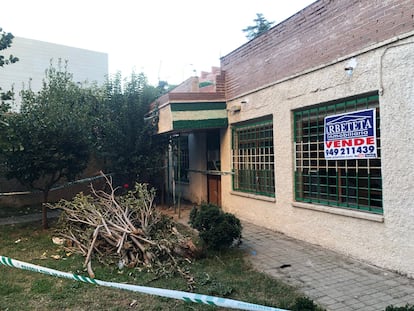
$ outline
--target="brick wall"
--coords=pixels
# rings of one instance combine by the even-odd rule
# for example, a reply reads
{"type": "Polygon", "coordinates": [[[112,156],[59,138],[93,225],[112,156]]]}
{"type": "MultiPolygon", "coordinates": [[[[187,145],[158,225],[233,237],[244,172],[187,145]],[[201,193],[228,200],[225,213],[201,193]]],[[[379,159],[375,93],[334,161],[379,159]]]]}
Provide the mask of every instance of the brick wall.
{"type": "Polygon", "coordinates": [[[224,94],[225,92],[225,74],[222,70],[220,73],[221,74],[216,76],[216,92],[220,94],[224,94]]]}
{"type": "Polygon", "coordinates": [[[255,39],[245,44],[221,59],[221,66],[226,75],[226,98],[230,99],[254,89],[319,65],[324,64],[395,36],[414,30],[414,0],[321,0],[314,3],[255,39]]]}

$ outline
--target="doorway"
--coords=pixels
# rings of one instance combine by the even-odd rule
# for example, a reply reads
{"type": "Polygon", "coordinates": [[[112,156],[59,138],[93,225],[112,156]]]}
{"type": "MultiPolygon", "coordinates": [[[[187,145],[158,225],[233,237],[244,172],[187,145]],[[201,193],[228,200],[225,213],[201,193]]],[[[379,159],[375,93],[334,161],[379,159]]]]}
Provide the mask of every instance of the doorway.
{"type": "Polygon", "coordinates": [[[219,175],[213,175],[209,174],[207,175],[208,189],[208,203],[218,205],[216,206],[221,206],[221,176],[219,175]]]}
{"type": "Polygon", "coordinates": [[[207,132],[206,142],[207,146],[207,183],[208,203],[214,204],[220,206],[221,206],[221,174],[220,155],[220,130],[214,130],[207,132]]]}

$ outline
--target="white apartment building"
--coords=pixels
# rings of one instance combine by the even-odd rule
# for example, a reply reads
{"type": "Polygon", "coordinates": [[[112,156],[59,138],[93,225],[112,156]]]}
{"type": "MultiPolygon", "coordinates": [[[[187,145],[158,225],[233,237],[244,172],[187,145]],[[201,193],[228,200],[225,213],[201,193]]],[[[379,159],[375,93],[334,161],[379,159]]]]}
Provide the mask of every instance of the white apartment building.
{"type": "Polygon", "coordinates": [[[40,90],[42,85],[42,81],[45,76],[45,70],[49,68],[51,64],[57,67],[59,60],[68,62],[68,72],[72,73],[74,81],[81,83],[95,83],[100,84],[104,83],[108,74],[108,54],[100,52],[41,41],[19,37],[15,37],[10,48],[5,50],[6,55],[11,54],[19,58],[19,62],[2,67],[0,71],[0,87],[4,90],[9,90],[13,88],[15,93],[15,101],[13,105],[13,110],[18,110],[21,102],[19,93],[23,88],[27,89],[30,84],[30,88],[35,91],[40,90]]]}

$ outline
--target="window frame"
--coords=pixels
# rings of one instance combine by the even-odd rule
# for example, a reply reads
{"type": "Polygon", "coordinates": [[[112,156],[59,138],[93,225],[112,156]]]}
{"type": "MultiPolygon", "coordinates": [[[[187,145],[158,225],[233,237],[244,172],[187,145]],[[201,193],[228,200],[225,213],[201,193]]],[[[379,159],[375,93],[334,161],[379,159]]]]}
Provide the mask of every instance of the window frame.
{"type": "Polygon", "coordinates": [[[173,159],[174,167],[174,179],[176,182],[189,183],[189,178],[188,174],[189,170],[189,150],[188,135],[180,135],[174,139],[173,159]]]}
{"type": "Polygon", "coordinates": [[[275,198],[275,162],[274,147],[273,118],[268,116],[266,117],[232,125],[232,190],[236,191],[275,198]]]}
{"type": "Polygon", "coordinates": [[[379,97],[377,92],[355,96],[304,108],[293,111],[294,133],[293,143],[294,147],[294,196],[296,201],[368,212],[379,214],[383,214],[381,159],[381,143],[380,120],[379,97]],[[326,160],[324,156],[324,131],[324,117],[337,114],[367,109],[376,108],[376,127],[378,157],[374,159],[326,160]]]}

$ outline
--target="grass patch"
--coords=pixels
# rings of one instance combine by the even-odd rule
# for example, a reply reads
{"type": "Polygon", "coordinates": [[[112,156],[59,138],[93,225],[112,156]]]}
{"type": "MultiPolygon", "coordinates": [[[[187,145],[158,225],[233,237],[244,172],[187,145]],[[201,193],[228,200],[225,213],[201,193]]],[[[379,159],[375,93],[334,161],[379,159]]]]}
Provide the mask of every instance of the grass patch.
{"type": "Polygon", "coordinates": [[[4,296],[15,294],[17,294],[23,291],[23,287],[9,282],[4,282],[4,280],[3,279],[1,284],[0,282],[0,291],[1,295],[6,295],[4,296]]]}
{"type": "MultiPolygon", "coordinates": [[[[86,284],[27,271],[20,270],[0,265],[0,310],[60,310],[65,309],[88,310],[192,310],[218,310],[218,308],[200,304],[188,303],[182,301],[86,284]]],[[[263,274],[256,272],[246,260],[245,255],[241,250],[236,249],[220,253],[211,253],[207,257],[197,260],[186,267],[195,278],[195,293],[224,297],[264,305],[288,309],[293,309],[297,300],[303,295],[295,289],[263,274]]],[[[43,231],[39,223],[0,226],[0,242],[1,248],[0,255],[50,268],[82,275],[87,275],[83,265],[83,257],[76,255],[67,256],[64,250],[52,243],[53,229],[43,231]],[[57,254],[63,259],[57,260],[50,257],[57,254]]],[[[119,271],[117,267],[101,265],[94,261],[94,268],[97,279],[115,282],[123,282],[131,284],[187,291],[187,284],[181,277],[157,278],[150,273],[143,272],[138,269],[126,269],[119,271]]]]}
{"type": "Polygon", "coordinates": [[[37,279],[32,282],[31,287],[31,292],[35,294],[45,294],[50,293],[54,285],[53,279],[43,278],[41,279],[37,279]]]}

